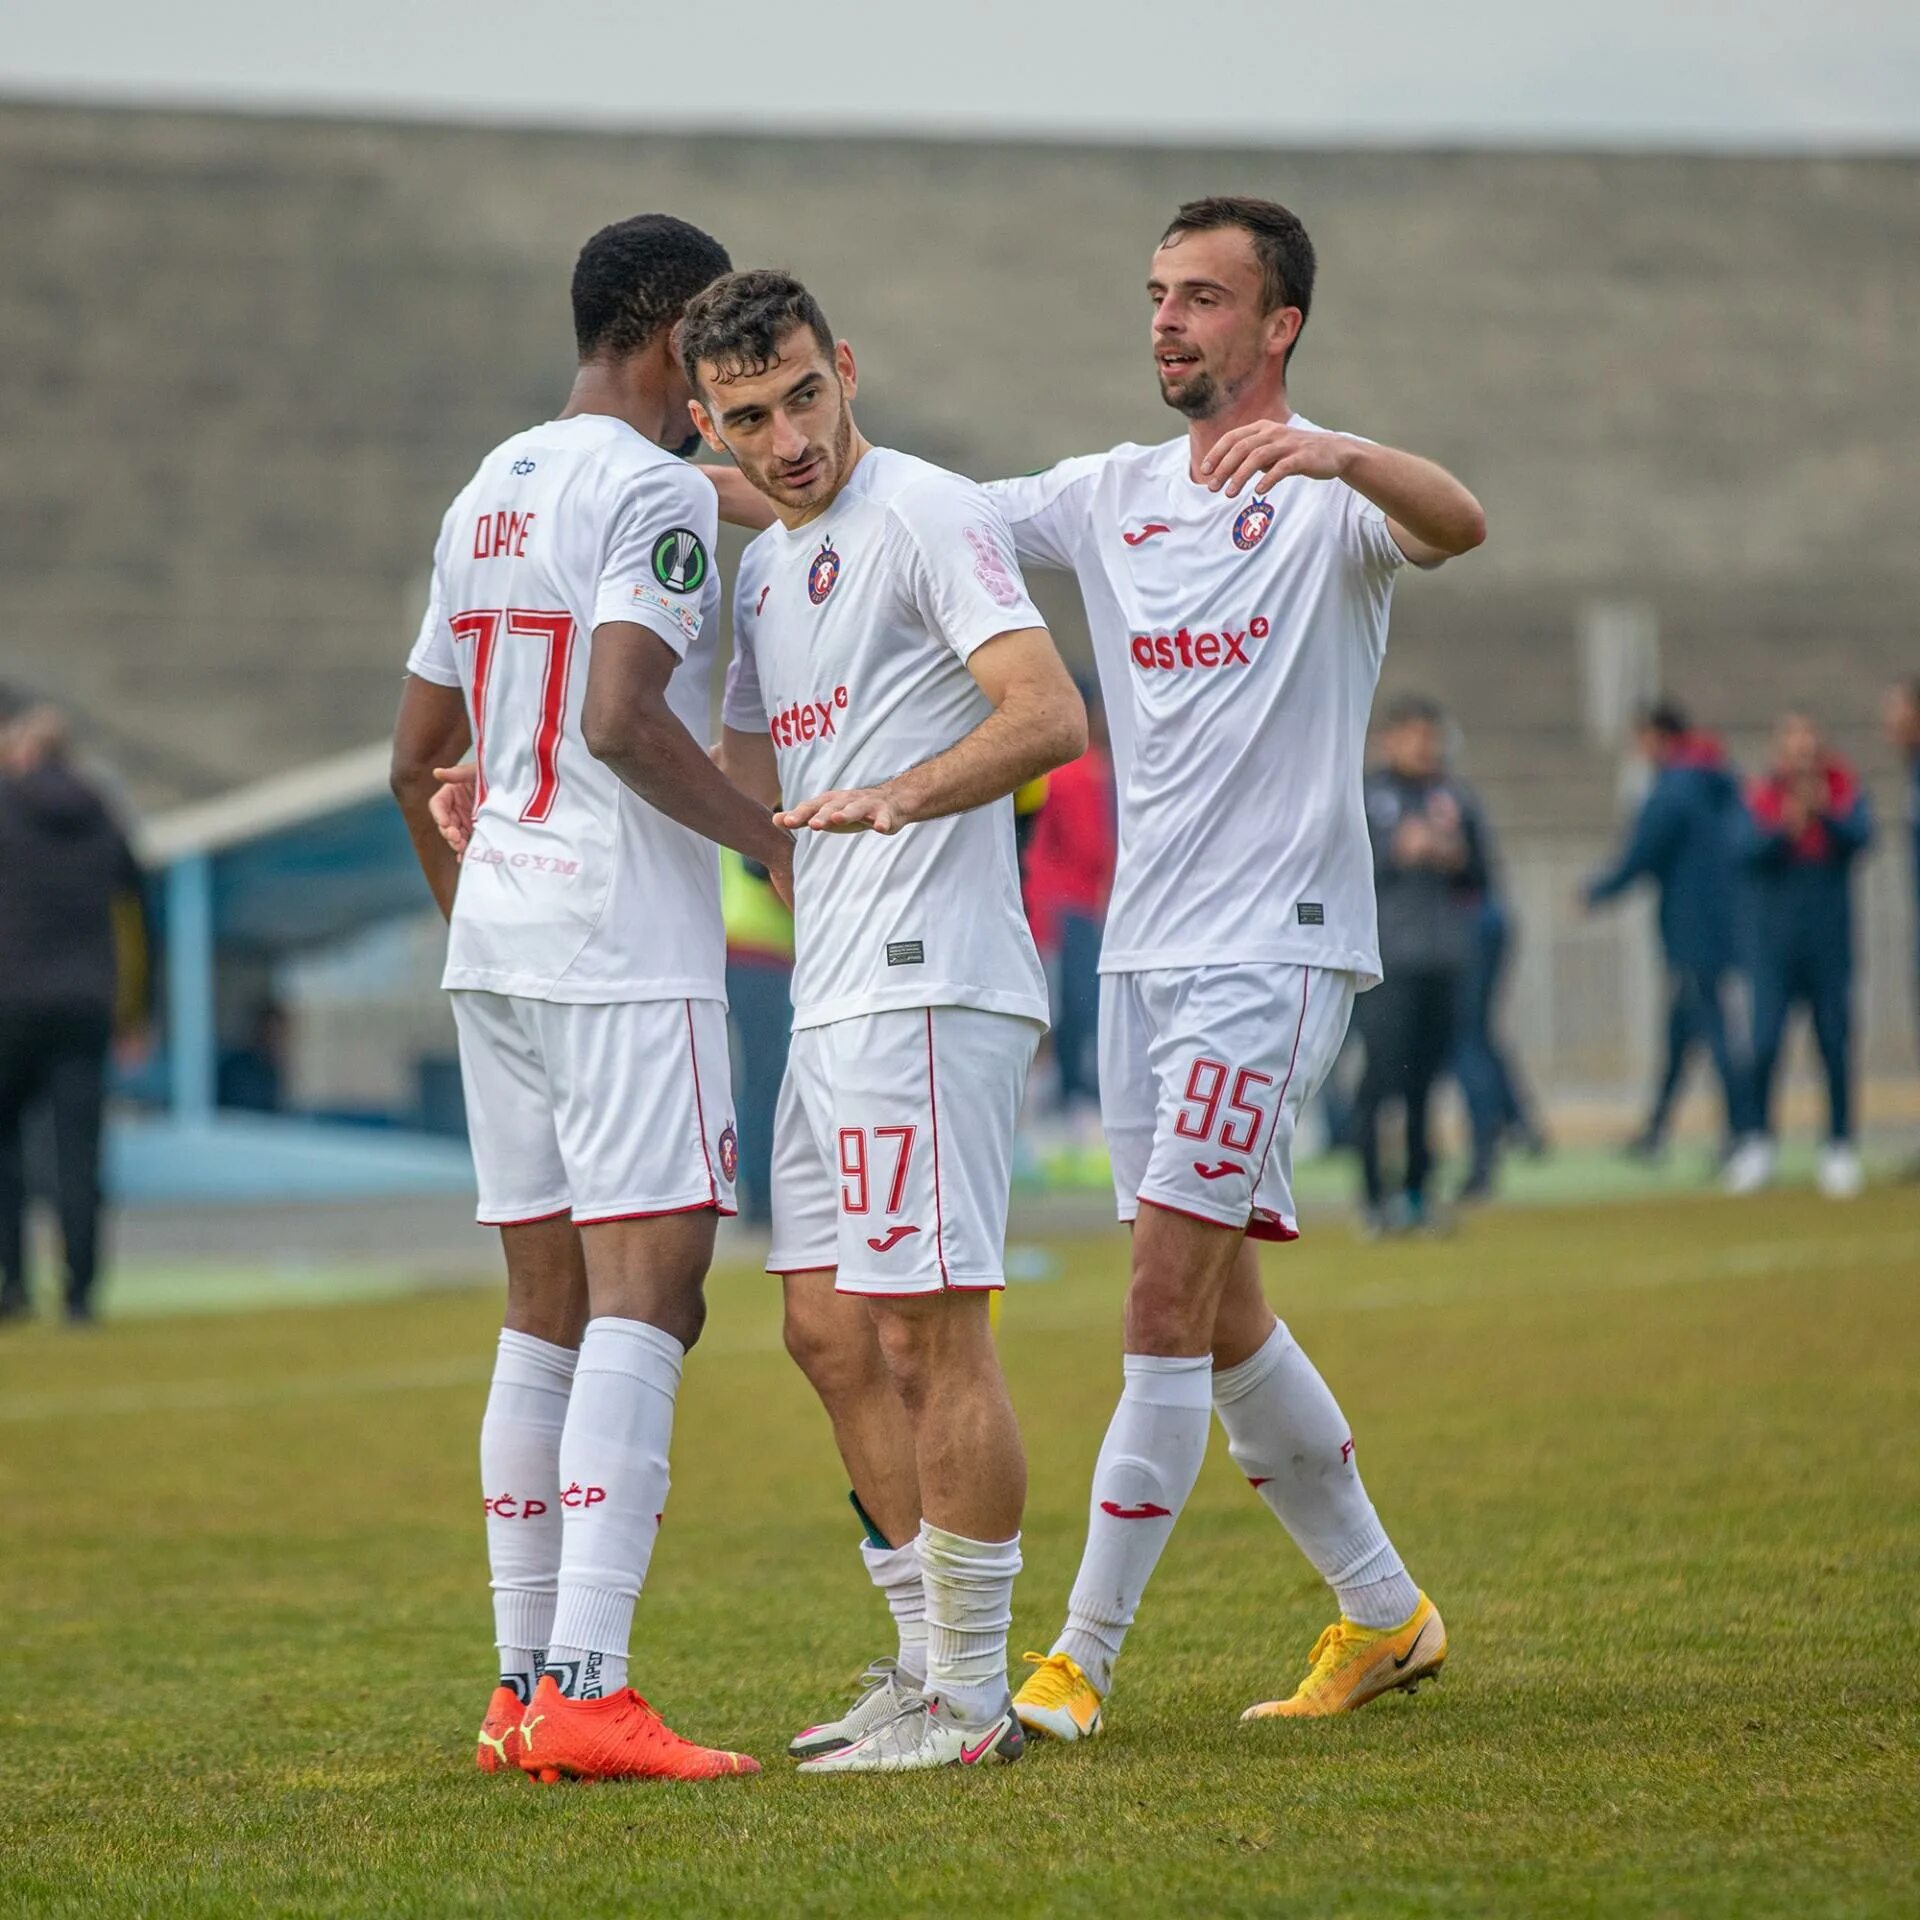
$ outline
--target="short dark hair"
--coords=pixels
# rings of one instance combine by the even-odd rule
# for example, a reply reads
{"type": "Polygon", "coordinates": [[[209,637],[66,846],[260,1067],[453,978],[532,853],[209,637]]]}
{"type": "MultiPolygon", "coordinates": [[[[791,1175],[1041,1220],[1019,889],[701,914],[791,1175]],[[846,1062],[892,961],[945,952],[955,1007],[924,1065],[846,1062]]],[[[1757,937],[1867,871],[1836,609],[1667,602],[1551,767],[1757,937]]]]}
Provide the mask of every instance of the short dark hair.
{"type": "Polygon", "coordinates": [[[1417,722],[1436,726],[1444,723],[1445,711],[1435,699],[1422,693],[1403,693],[1393,697],[1387,706],[1383,717],[1385,727],[1390,729],[1417,722]]]}
{"type": "Polygon", "coordinates": [[[732,266],[727,251],[714,237],[686,222],[665,214],[644,214],[601,228],[583,246],[574,267],[571,292],[576,342],[581,360],[624,357],[645,348],[663,331],[675,325],[693,295],[732,266]]]}
{"type": "Polygon", "coordinates": [[[831,359],[836,341],[822,309],[806,287],[793,276],[777,268],[734,271],[715,281],[689,303],[677,336],[686,375],[697,390],[700,386],[699,367],[711,363],[727,379],[764,372],[778,360],[781,342],[797,328],[804,326],[831,359]]]}
{"type": "Polygon", "coordinates": [[[1663,697],[1641,708],[1637,717],[1639,726],[1668,739],[1677,739],[1691,732],[1690,717],[1677,701],[1663,697]]]}
{"type": "MultiPolygon", "coordinates": [[[[1280,203],[1249,196],[1221,195],[1197,199],[1181,205],[1161,237],[1161,247],[1175,237],[1191,233],[1236,228],[1248,233],[1262,274],[1263,312],[1270,313],[1289,305],[1300,310],[1302,333],[1310,312],[1317,261],[1312,243],[1300,218],[1280,203]]],[[[1289,362],[1299,335],[1286,354],[1289,362]]]]}

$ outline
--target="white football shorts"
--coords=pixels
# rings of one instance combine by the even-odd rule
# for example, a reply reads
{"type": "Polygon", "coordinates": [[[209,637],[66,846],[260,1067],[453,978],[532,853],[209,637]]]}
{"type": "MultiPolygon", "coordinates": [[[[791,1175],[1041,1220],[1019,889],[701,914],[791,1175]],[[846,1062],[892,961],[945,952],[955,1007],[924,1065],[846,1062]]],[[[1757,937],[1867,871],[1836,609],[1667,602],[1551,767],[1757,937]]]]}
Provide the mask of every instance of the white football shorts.
{"type": "Polygon", "coordinates": [[[1100,1098],[1120,1221],[1131,1222],[1144,1202],[1269,1241],[1299,1237],[1292,1191],[1292,1148],[1300,1110],[1328,1076],[1344,1041],[1356,993],[1351,973],[1283,963],[1242,964],[1108,974],[1102,976],[1099,1042],[1100,1098]]]}
{"type": "Polygon", "coordinates": [[[1044,1028],[1028,1018],[958,1006],[878,1011],[795,1032],[776,1117],[771,1179],[773,1226],[766,1270],[775,1273],[837,1269],[836,1290],[877,1297],[1001,1288],[1015,1131],[1029,1068],[1044,1028]]]}
{"type": "Polygon", "coordinates": [[[461,989],[450,994],[458,1032],[468,1128],[477,1177],[480,1224],[522,1225],[570,1211],[580,1226],[708,1208],[733,1214],[737,1153],[724,1002],[675,999],[572,1005],[461,989]]]}

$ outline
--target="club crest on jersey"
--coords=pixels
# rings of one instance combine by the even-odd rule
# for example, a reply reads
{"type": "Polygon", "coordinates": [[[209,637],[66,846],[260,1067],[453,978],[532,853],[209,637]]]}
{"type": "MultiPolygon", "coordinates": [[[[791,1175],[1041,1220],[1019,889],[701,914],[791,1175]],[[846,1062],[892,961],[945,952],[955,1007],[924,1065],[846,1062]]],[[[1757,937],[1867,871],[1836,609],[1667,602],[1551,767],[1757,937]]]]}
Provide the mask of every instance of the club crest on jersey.
{"type": "Polygon", "coordinates": [[[1266,535],[1274,519],[1274,509],[1265,497],[1254,497],[1242,508],[1233,523],[1232,536],[1235,546],[1244,552],[1257,546],[1266,535]]]}
{"type": "Polygon", "coordinates": [[[709,563],[706,549],[698,535],[689,528],[676,527],[662,534],[652,546],[650,561],[654,576],[661,586],[676,594],[692,594],[699,590],[707,578],[709,563]]]}
{"type": "Polygon", "coordinates": [[[808,574],[808,591],[811,602],[816,605],[823,604],[833,590],[841,573],[842,562],[828,537],[813,561],[808,574]]]}
{"type": "Polygon", "coordinates": [[[536,470],[536,462],[531,458],[523,456],[512,463],[511,470],[514,475],[523,477],[532,473],[536,470]]]}
{"type": "Polygon", "coordinates": [[[738,1147],[737,1136],[733,1126],[730,1122],[719,1135],[718,1146],[720,1167],[723,1177],[730,1183],[735,1180],[738,1166],[738,1147]]]}

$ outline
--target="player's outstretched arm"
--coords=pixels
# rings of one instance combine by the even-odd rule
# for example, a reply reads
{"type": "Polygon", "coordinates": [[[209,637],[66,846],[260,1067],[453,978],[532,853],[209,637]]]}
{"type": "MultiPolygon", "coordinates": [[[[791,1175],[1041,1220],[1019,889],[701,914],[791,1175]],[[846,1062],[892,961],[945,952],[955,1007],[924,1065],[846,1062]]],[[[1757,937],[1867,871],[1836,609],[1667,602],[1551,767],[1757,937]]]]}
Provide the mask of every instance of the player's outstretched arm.
{"type": "Polygon", "coordinates": [[[436,789],[436,769],[458,761],[470,744],[470,728],[462,691],[410,673],[406,678],[394,730],[389,783],[401,810],[422,871],[444,917],[450,917],[459,874],[459,857],[443,836],[430,808],[436,789]]]}
{"type": "Polygon", "coordinates": [[[827,792],[774,816],[778,826],[822,831],[894,831],[913,822],[941,817],[990,803],[1079,756],[1087,747],[1085,706],[1046,629],[1036,627],[1002,633],[975,649],[966,664],[995,710],[980,725],[944,752],[876,787],[827,792]]]}
{"type": "Polygon", "coordinates": [[[770,501],[756,489],[736,467],[700,463],[691,469],[712,483],[718,498],[718,515],[722,522],[758,532],[773,525],[777,517],[770,501]]]}
{"type": "Polygon", "coordinates": [[[694,831],[764,864],[782,895],[791,900],[791,836],[775,824],[769,809],[732,783],[667,704],[667,687],[679,659],[665,641],[646,627],[630,622],[609,622],[594,628],[591,663],[581,725],[587,749],[651,806],[694,831]]]}
{"type": "Polygon", "coordinates": [[[1201,475],[1211,490],[1234,495],[1253,482],[1261,493],[1291,475],[1340,480],[1382,510],[1397,544],[1413,564],[1431,567],[1483,544],[1487,531],[1485,514],[1474,495],[1439,464],[1409,452],[1342,435],[1262,420],[1225,433],[1201,463],[1201,475]]]}

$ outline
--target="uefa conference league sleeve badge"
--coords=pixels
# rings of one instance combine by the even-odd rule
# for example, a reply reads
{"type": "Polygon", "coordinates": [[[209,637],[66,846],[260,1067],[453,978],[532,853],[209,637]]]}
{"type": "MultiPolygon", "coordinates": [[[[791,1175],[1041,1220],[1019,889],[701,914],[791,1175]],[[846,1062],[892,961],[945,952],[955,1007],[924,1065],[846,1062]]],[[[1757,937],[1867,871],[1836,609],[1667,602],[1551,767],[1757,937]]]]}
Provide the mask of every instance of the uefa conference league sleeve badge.
{"type": "Polygon", "coordinates": [[[688,595],[698,592],[706,580],[709,568],[707,550],[697,534],[684,526],[667,530],[658,538],[651,549],[650,561],[654,579],[672,593],[688,595]]]}

